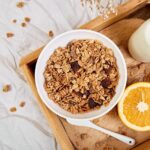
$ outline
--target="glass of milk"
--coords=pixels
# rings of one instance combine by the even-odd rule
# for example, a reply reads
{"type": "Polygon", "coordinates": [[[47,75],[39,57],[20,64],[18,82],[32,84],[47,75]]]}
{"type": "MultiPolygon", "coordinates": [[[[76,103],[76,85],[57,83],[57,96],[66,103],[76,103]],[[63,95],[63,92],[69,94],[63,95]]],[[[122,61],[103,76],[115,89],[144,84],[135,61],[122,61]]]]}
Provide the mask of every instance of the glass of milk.
{"type": "Polygon", "coordinates": [[[128,47],[129,51],[133,58],[134,58],[139,61],[144,62],[150,62],[150,19],[149,19],[141,25],[132,35],[129,40],[128,47]]]}

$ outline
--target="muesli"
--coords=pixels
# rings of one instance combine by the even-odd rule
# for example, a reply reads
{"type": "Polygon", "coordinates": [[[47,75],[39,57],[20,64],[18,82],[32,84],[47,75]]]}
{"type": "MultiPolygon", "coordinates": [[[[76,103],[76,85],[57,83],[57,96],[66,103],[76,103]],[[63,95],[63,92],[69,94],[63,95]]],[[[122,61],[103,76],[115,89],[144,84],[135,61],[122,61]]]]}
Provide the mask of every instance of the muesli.
{"type": "Polygon", "coordinates": [[[60,47],[55,50],[48,60],[45,68],[44,75],[45,80],[44,87],[48,95],[48,97],[64,109],[72,113],[81,113],[100,108],[103,105],[108,105],[111,100],[115,94],[115,90],[118,83],[119,75],[117,64],[112,50],[101,43],[100,41],[91,39],[83,39],[81,40],[74,40],[68,43],[66,47],[60,47]]]}

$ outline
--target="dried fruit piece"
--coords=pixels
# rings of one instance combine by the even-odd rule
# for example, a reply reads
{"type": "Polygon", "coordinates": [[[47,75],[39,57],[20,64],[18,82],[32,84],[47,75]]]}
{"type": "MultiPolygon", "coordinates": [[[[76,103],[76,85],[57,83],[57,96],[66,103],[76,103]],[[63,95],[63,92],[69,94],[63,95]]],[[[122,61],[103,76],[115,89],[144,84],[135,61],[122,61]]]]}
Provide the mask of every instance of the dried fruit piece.
{"type": "Polygon", "coordinates": [[[77,103],[75,102],[71,100],[70,99],[69,104],[74,105],[77,103]]]}
{"type": "Polygon", "coordinates": [[[109,88],[107,87],[111,84],[111,80],[109,78],[105,78],[105,79],[101,81],[101,85],[105,88],[109,88]]]}
{"type": "Polygon", "coordinates": [[[10,110],[10,112],[16,112],[17,111],[16,107],[11,107],[10,110]]]}
{"type": "Polygon", "coordinates": [[[80,97],[83,97],[83,94],[80,92],[76,92],[74,93],[80,97]]]}
{"type": "Polygon", "coordinates": [[[71,62],[71,64],[70,64],[73,71],[76,72],[80,69],[80,64],[79,66],[78,61],[73,61],[75,62],[71,62]]]}
{"type": "Polygon", "coordinates": [[[7,32],[9,33],[6,33],[7,38],[13,37],[14,35],[15,34],[11,32],[7,32]]]}
{"type": "Polygon", "coordinates": [[[87,89],[84,94],[87,96],[85,97],[89,97],[90,93],[89,89],[88,91],[87,89]]]}
{"type": "Polygon", "coordinates": [[[113,67],[108,67],[110,68],[104,68],[105,73],[108,74],[111,72],[112,68],[113,67]]]}
{"type": "Polygon", "coordinates": [[[99,105],[99,104],[95,102],[92,98],[89,98],[88,103],[89,107],[92,108],[93,108],[99,105]]]}
{"type": "Polygon", "coordinates": [[[7,84],[3,86],[3,92],[7,92],[10,91],[11,87],[9,84],[7,84]]]}
{"type": "Polygon", "coordinates": [[[110,88],[109,90],[109,94],[112,96],[116,93],[114,88],[110,88]]]}

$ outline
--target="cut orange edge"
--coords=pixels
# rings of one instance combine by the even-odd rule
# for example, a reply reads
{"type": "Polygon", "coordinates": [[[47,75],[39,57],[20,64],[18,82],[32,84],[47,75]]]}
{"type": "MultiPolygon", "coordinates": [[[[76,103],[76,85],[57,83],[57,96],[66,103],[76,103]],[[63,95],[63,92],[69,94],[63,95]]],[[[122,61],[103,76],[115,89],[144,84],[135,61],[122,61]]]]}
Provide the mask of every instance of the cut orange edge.
{"type": "Polygon", "coordinates": [[[150,131],[150,126],[146,126],[142,127],[136,125],[128,121],[126,117],[123,112],[123,104],[126,97],[130,91],[139,87],[146,87],[150,88],[150,83],[148,82],[139,82],[135,83],[127,87],[122,97],[121,98],[121,99],[118,104],[118,113],[120,118],[125,125],[130,128],[137,131],[150,131]]]}

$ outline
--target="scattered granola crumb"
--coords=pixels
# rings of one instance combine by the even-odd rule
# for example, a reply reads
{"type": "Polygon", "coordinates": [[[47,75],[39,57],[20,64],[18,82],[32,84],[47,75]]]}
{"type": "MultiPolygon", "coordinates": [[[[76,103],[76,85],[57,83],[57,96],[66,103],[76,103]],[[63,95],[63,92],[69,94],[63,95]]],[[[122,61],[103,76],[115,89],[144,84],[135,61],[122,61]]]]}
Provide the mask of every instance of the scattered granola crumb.
{"type": "Polygon", "coordinates": [[[7,92],[10,91],[11,87],[9,84],[7,84],[3,86],[3,92],[7,92]]]}
{"type": "Polygon", "coordinates": [[[25,4],[25,2],[21,1],[19,2],[17,2],[16,6],[19,8],[23,8],[25,4]]]}
{"type": "Polygon", "coordinates": [[[22,22],[21,25],[22,27],[26,27],[26,23],[24,22],[22,22]]]}
{"type": "Polygon", "coordinates": [[[19,105],[20,107],[24,107],[25,106],[25,102],[23,101],[21,101],[19,105]]]}
{"type": "Polygon", "coordinates": [[[80,137],[83,141],[84,140],[88,137],[87,133],[82,133],[81,135],[80,133],[80,137]]]}
{"type": "Polygon", "coordinates": [[[48,33],[49,37],[53,37],[54,35],[54,34],[52,30],[51,29],[48,33]]]}
{"type": "Polygon", "coordinates": [[[10,112],[16,112],[17,111],[16,107],[11,107],[10,110],[10,112]]]}
{"type": "Polygon", "coordinates": [[[15,23],[18,21],[15,19],[13,19],[12,22],[15,23]]]}
{"type": "Polygon", "coordinates": [[[30,22],[31,19],[28,17],[26,17],[24,18],[25,22],[30,22]]]}
{"type": "Polygon", "coordinates": [[[7,33],[6,34],[7,38],[10,38],[14,36],[14,33],[10,32],[9,32],[7,33]]]}

